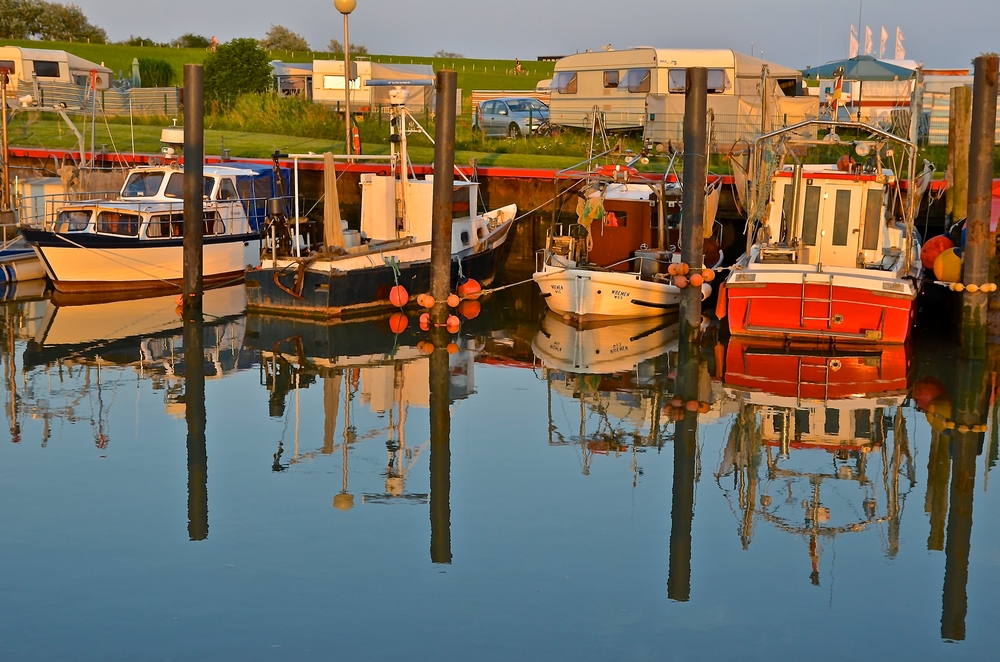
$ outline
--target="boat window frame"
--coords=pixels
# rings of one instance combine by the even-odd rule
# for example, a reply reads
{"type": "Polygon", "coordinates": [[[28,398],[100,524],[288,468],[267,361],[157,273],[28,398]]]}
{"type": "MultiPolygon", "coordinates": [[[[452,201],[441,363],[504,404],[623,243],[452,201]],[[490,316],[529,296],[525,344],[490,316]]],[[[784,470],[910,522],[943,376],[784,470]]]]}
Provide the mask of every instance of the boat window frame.
{"type": "Polygon", "coordinates": [[[93,221],[93,209],[61,209],[53,225],[54,232],[58,234],[64,234],[86,232],[89,230],[93,221]],[[79,221],[66,221],[62,220],[65,214],[87,214],[86,222],[81,226],[73,224],[79,221]],[[68,225],[64,228],[60,226],[64,223],[68,225]]]}
{"type": "Polygon", "coordinates": [[[851,205],[853,202],[853,191],[850,189],[841,189],[835,189],[834,211],[831,238],[831,245],[835,247],[847,247],[850,240],[850,231],[851,205]]]}
{"type": "Polygon", "coordinates": [[[135,171],[129,174],[121,190],[121,197],[129,198],[136,197],[153,197],[157,195],[162,188],[167,173],[161,170],[152,170],[148,171],[135,171]],[[143,192],[136,191],[132,192],[129,191],[129,183],[139,180],[143,180],[141,182],[145,191],[143,192]],[[150,190],[150,188],[144,184],[153,177],[159,177],[159,181],[155,189],[150,190]]]}
{"type": "Polygon", "coordinates": [[[219,179],[215,194],[217,200],[225,202],[236,202],[240,200],[240,196],[236,186],[230,177],[223,177],[219,179]],[[231,192],[231,197],[222,197],[227,185],[231,192]]]}
{"type": "Polygon", "coordinates": [[[141,220],[140,214],[134,212],[116,209],[99,209],[94,227],[96,233],[100,234],[124,237],[138,237],[141,220]],[[123,222],[129,223],[125,231],[110,228],[116,227],[123,222]],[[106,220],[109,215],[115,215],[119,218],[111,224],[113,222],[106,220]]]}
{"type": "Polygon", "coordinates": [[[862,243],[861,250],[870,251],[877,250],[879,241],[882,212],[884,204],[884,190],[880,188],[870,188],[865,198],[865,215],[863,219],[862,234],[862,243]]]}
{"type": "Polygon", "coordinates": [[[150,214],[146,224],[145,237],[152,240],[166,240],[179,238],[183,238],[183,227],[184,225],[182,212],[171,212],[167,212],[150,214]],[[168,233],[165,235],[152,235],[149,230],[155,225],[159,226],[161,230],[165,222],[168,228],[168,233]],[[174,228],[179,228],[179,232],[174,235],[174,228]]]}
{"type": "MultiPolygon", "coordinates": [[[[163,196],[169,198],[183,200],[184,196],[184,175],[183,171],[175,171],[169,173],[166,184],[163,188],[163,196]],[[171,189],[171,185],[175,178],[181,180],[181,188],[179,196],[175,189],[171,189]]],[[[208,175],[203,175],[203,197],[210,199],[215,186],[215,178],[208,175]]]]}
{"type": "Polygon", "coordinates": [[[820,209],[822,198],[822,186],[817,185],[807,184],[805,188],[805,198],[803,206],[803,214],[801,226],[801,240],[804,245],[816,247],[819,236],[819,223],[820,209]]]}

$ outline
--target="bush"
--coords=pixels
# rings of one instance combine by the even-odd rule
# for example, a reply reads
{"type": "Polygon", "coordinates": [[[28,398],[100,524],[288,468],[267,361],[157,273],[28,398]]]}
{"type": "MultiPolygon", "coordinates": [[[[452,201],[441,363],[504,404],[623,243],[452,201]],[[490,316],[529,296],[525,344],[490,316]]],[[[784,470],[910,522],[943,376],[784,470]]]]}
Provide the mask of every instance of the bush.
{"type": "Polygon", "coordinates": [[[233,103],[239,96],[249,93],[263,93],[271,87],[271,68],[266,52],[260,49],[256,40],[251,38],[237,38],[218,46],[216,51],[209,54],[204,66],[204,90],[206,99],[224,107],[233,103]]]}
{"type": "Polygon", "coordinates": [[[272,24],[265,37],[260,43],[261,48],[268,50],[285,50],[295,52],[306,52],[310,51],[309,45],[305,38],[298,34],[283,26],[272,24]]]}
{"type": "Polygon", "coordinates": [[[222,110],[206,118],[206,128],[256,133],[282,134],[292,136],[309,136],[315,138],[342,139],[344,134],[343,119],[334,111],[307,99],[295,96],[285,96],[272,91],[264,94],[243,94],[222,110]]]}
{"type": "Polygon", "coordinates": [[[210,39],[204,36],[191,33],[185,33],[171,42],[171,45],[175,47],[186,48],[197,48],[202,49],[210,47],[210,39]]]}
{"type": "Polygon", "coordinates": [[[142,87],[169,87],[174,85],[175,79],[175,72],[171,64],[164,60],[152,58],[138,58],[139,70],[142,87]]]}

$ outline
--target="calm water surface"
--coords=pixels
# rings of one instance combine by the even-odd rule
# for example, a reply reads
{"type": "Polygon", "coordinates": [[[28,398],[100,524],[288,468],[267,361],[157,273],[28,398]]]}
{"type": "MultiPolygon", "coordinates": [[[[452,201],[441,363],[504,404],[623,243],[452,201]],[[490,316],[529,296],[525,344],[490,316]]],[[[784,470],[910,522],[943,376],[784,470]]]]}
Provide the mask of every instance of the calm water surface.
{"type": "Polygon", "coordinates": [[[971,414],[986,422],[993,406],[990,366],[958,361],[956,349],[937,339],[906,349],[830,354],[716,341],[711,329],[701,356],[681,363],[672,320],[579,331],[549,317],[529,287],[486,302],[480,315],[466,323],[450,353],[429,354],[415,322],[395,336],[385,320],[330,326],[242,315],[242,289],[208,296],[204,329],[188,330],[188,353],[172,297],[121,303],[14,301],[3,304],[3,392],[9,435],[0,444],[0,656],[5,660],[64,659],[763,659],[996,659],[1000,586],[1000,483],[995,422],[986,433],[956,427],[971,414]],[[684,378],[698,398],[674,399],[684,378]]]}

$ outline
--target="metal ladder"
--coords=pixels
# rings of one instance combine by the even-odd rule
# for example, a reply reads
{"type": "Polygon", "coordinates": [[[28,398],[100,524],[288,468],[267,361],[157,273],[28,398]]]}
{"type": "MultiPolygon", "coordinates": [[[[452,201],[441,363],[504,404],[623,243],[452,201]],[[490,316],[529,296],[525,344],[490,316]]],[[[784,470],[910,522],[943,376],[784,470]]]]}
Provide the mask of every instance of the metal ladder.
{"type": "Polygon", "coordinates": [[[832,309],[833,299],[833,274],[822,274],[828,276],[828,281],[824,282],[808,281],[809,273],[803,273],[802,280],[801,302],[800,309],[800,327],[805,328],[805,321],[826,321],[826,329],[830,329],[833,315],[832,309]],[[827,303],[827,317],[811,316],[805,316],[805,307],[807,302],[814,303],[827,303]],[[814,285],[828,285],[827,298],[806,298],[807,285],[814,285]]]}
{"type": "Polygon", "coordinates": [[[796,396],[797,404],[800,405],[802,401],[802,387],[805,385],[822,385],[824,389],[823,401],[826,402],[829,398],[829,387],[830,361],[829,357],[822,365],[809,365],[809,368],[817,371],[821,371],[824,377],[823,382],[815,381],[805,381],[803,378],[803,357],[798,357],[797,362],[797,377],[796,396]]]}

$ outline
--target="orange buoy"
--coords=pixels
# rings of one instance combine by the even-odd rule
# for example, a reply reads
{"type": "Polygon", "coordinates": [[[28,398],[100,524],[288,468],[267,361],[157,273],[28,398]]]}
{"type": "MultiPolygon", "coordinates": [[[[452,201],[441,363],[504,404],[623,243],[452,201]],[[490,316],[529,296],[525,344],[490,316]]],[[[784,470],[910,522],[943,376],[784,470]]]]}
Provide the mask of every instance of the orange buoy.
{"type": "Polygon", "coordinates": [[[680,408],[683,406],[684,402],[682,398],[678,396],[672,397],[671,403],[672,407],[676,408],[680,408]]]}
{"type": "Polygon", "coordinates": [[[458,313],[467,320],[475,319],[481,312],[481,305],[479,301],[472,299],[468,299],[460,302],[457,308],[458,313]]]}
{"type": "Polygon", "coordinates": [[[448,331],[454,333],[459,329],[460,325],[460,321],[458,317],[454,315],[448,315],[446,322],[446,327],[448,331]]]}
{"type": "Polygon", "coordinates": [[[457,307],[461,300],[456,294],[450,294],[446,301],[449,307],[453,308],[457,307]]]}
{"type": "Polygon", "coordinates": [[[389,295],[390,304],[401,308],[407,304],[409,300],[409,295],[404,286],[396,285],[391,288],[389,295]]]}
{"type": "Polygon", "coordinates": [[[940,254],[946,250],[955,246],[954,242],[947,235],[939,235],[926,241],[921,248],[920,255],[921,261],[925,269],[932,270],[936,259],[940,254]]]}
{"type": "Polygon", "coordinates": [[[175,309],[175,313],[178,317],[182,317],[183,315],[183,306],[180,304],[178,304],[175,309]]]}
{"type": "Polygon", "coordinates": [[[678,272],[678,264],[672,263],[668,265],[667,271],[670,276],[675,276],[679,275],[678,272]]]}
{"type": "Polygon", "coordinates": [[[467,298],[476,298],[482,290],[481,285],[475,279],[467,278],[459,282],[457,289],[457,292],[460,297],[467,298]]]}
{"type": "Polygon", "coordinates": [[[678,271],[679,275],[683,276],[687,276],[690,272],[690,268],[688,264],[681,262],[678,266],[678,271]]]}
{"type": "Polygon", "coordinates": [[[424,297],[424,307],[428,308],[432,308],[436,303],[436,301],[432,295],[426,294],[424,297]]]}
{"type": "Polygon", "coordinates": [[[704,280],[700,273],[696,272],[690,276],[689,281],[692,286],[700,288],[704,280]]]}
{"type": "Polygon", "coordinates": [[[415,301],[419,307],[425,307],[424,301],[425,301],[426,294],[422,293],[420,293],[415,297],[415,301]]]}
{"type": "Polygon", "coordinates": [[[674,278],[674,285],[681,289],[686,288],[688,284],[688,280],[684,275],[679,275],[674,278]]]}
{"type": "Polygon", "coordinates": [[[704,282],[711,282],[715,279],[715,274],[714,270],[710,269],[704,269],[701,274],[704,282]]]}
{"type": "Polygon", "coordinates": [[[933,265],[933,269],[936,279],[943,282],[956,282],[961,279],[962,263],[962,259],[955,248],[950,248],[943,251],[937,256],[933,265]]]}
{"type": "Polygon", "coordinates": [[[178,306],[182,306],[183,304],[183,299],[184,301],[183,295],[178,295],[175,301],[176,305],[178,306]]]}
{"type": "Polygon", "coordinates": [[[430,326],[430,314],[425,312],[420,315],[419,320],[419,325],[421,329],[425,331],[429,330],[430,326]]]}
{"type": "Polygon", "coordinates": [[[433,343],[426,341],[420,341],[417,345],[417,349],[424,354],[429,354],[433,353],[434,349],[433,343]]]}
{"type": "Polygon", "coordinates": [[[449,354],[454,354],[458,352],[459,351],[459,347],[456,343],[452,342],[448,344],[446,349],[449,354]]]}
{"type": "Polygon", "coordinates": [[[708,414],[711,409],[711,405],[707,402],[700,402],[698,406],[698,412],[702,414],[708,414]]]}
{"type": "Polygon", "coordinates": [[[685,403],[685,410],[693,412],[697,412],[699,408],[699,402],[696,400],[690,400],[685,403]]]}
{"type": "Polygon", "coordinates": [[[408,318],[403,312],[394,312],[389,318],[389,324],[390,328],[394,334],[400,334],[408,327],[408,318]]]}

